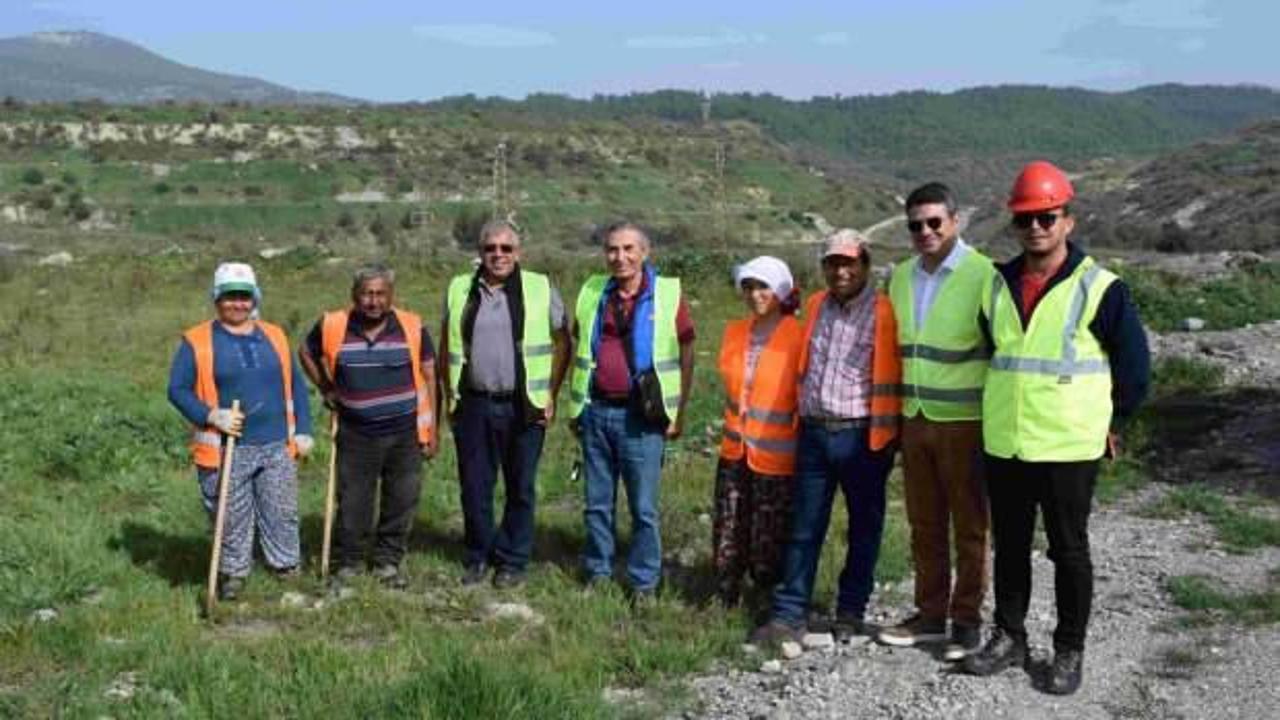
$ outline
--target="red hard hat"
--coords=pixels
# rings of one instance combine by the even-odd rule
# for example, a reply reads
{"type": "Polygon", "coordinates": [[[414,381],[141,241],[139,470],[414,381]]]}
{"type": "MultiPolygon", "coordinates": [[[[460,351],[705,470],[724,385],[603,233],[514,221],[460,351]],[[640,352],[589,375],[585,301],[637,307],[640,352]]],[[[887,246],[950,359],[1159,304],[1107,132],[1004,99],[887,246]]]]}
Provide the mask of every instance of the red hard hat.
{"type": "Polygon", "coordinates": [[[1046,161],[1035,161],[1026,165],[1019,174],[1013,185],[1008,202],[1008,209],[1015,213],[1043,211],[1064,206],[1074,197],[1074,190],[1070,181],[1060,169],[1046,161]]]}

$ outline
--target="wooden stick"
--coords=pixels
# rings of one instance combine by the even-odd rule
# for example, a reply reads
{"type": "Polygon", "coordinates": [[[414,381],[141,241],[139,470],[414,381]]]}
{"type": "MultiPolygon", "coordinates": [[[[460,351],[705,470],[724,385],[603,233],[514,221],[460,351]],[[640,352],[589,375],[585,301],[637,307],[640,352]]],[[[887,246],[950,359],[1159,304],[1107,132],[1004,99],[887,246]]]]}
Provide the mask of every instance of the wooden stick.
{"type": "Polygon", "coordinates": [[[336,409],[331,411],[331,445],[329,457],[329,470],[326,491],[322,545],[321,572],[322,579],[327,579],[329,573],[332,529],[335,505],[336,487],[337,442],[338,426],[338,413],[336,409]]]}
{"type": "MultiPolygon", "coordinates": [[[[215,518],[214,536],[207,584],[206,603],[206,611],[210,616],[216,607],[217,597],[216,593],[227,502],[236,440],[235,436],[225,435],[225,450],[219,479],[218,500],[215,518]]],[[[239,412],[240,403],[238,399],[233,401],[231,409],[233,413],[239,412]]]]}

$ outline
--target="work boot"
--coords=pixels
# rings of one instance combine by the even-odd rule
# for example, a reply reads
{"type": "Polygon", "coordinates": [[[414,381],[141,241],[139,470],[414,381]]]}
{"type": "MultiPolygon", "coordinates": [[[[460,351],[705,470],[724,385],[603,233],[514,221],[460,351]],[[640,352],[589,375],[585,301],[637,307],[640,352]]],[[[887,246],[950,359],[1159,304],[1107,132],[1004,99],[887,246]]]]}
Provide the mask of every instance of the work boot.
{"type": "Polygon", "coordinates": [[[995,627],[986,644],[976,653],[965,657],[962,668],[969,674],[981,676],[993,675],[1010,667],[1025,665],[1027,657],[1027,647],[1025,639],[1015,638],[999,627],[995,627]]]}
{"type": "Polygon", "coordinates": [[[488,566],[484,563],[478,563],[466,567],[460,583],[464,586],[474,586],[484,581],[488,571],[488,566]]]}
{"type": "Polygon", "coordinates": [[[886,645],[902,647],[909,647],[922,643],[940,642],[946,639],[946,622],[942,619],[927,619],[917,613],[899,624],[882,629],[876,637],[879,642],[886,645]]]}
{"type": "Polygon", "coordinates": [[[1045,692],[1057,695],[1067,695],[1075,693],[1081,685],[1083,668],[1083,655],[1081,651],[1073,650],[1057,650],[1045,681],[1045,692]]]}
{"type": "Polygon", "coordinates": [[[962,660],[966,657],[978,651],[981,645],[980,629],[978,625],[973,625],[953,622],[952,626],[951,635],[944,649],[943,655],[945,660],[954,662],[962,660]]]}
{"type": "Polygon", "coordinates": [[[492,581],[494,588],[501,590],[511,589],[519,587],[524,585],[527,577],[525,571],[506,567],[503,567],[496,572],[492,581]]]}
{"type": "Polygon", "coordinates": [[[384,586],[390,589],[401,590],[405,589],[408,585],[406,576],[402,573],[397,565],[389,564],[376,566],[371,574],[384,586]]]}
{"type": "Polygon", "coordinates": [[[780,619],[775,618],[758,627],[749,635],[748,642],[759,647],[777,647],[788,641],[799,643],[803,636],[804,628],[800,625],[792,624],[780,619]]]}
{"type": "Polygon", "coordinates": [[[835,620],[831,627],[832,634],[835,641],[840,644],[848,644],[855,636],[866,636],[870,634],[870,627],[861,616],[841,613],[837,615],[835,620]]]}
{"type": "Polygon", "coordinates": [[[223,575],[219,575],[217,585],[217,596],[219,600],[228,602],[237,600],[244,587],[245,582],[245,578],[223,575]]]}

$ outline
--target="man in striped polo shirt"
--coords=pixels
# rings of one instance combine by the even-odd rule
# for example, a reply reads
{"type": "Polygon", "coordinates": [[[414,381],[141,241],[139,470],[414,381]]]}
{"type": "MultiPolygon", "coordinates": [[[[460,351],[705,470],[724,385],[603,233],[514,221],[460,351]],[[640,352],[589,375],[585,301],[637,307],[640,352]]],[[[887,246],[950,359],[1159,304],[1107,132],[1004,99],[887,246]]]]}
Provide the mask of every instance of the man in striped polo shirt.
{"type": "Polygon", "coordinates": [[[364,558],[364,544],[373,524],[375,491],[378,495],[379,515],[372,554],[373,574],[390,587],[405,587],[405,579],[399,568],[420,494],[422,459],[434,456],[438,444],[434,411],[434,349],[429,334],[419,315],[394,307],[394,271],[376,264],[356,270],[352,288],[352,307],[325,313],[312,329],[299,353],[304,371],[321,392],[328,407],[338,413],[337,516],[333,551],[339,580],[357,575],[364,558]]]}

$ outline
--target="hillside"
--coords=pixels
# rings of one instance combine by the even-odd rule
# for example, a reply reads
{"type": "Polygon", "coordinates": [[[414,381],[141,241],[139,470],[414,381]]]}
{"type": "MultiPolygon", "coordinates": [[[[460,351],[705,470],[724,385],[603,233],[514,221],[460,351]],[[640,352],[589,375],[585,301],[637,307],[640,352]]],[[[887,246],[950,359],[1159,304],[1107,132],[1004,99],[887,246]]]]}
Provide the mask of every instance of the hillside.
{"type": "Polygon", "coordinates": [[[1263,251],[1280,248],[1280,120],[1263,123],[1226,137],[1206,142],[1151,160],[1119,179],[1089,178],[1083,184],[1082,202],[1090,211],[1084,230],[1098,244],[1176,252],[1236,249],[1263,251]]]}
{"type": "Polygon", "coordinates": [[[0,38],[0,95],[26,101],[58,102],[95,99],[110,103],[147,103],[171,100],[229,101],[286,104],[353,104],[352,100],[329,94],[301,92],[257,79],[211,72],[175,63],[134,44],[105,35],[89,32],[48,32],[19,37],[0,38]]]}

